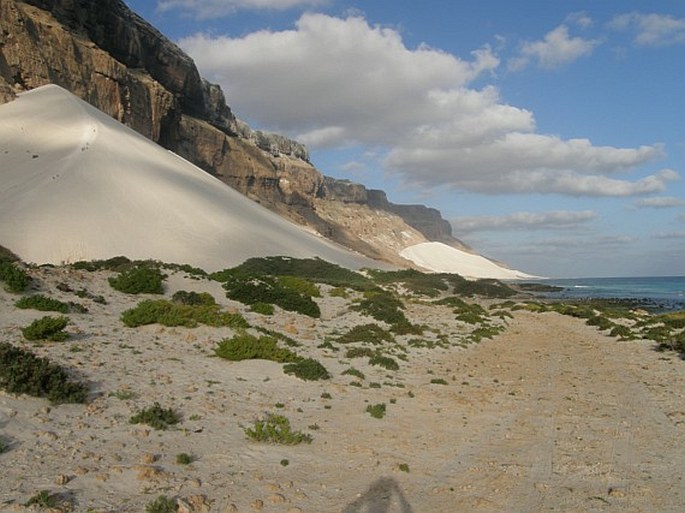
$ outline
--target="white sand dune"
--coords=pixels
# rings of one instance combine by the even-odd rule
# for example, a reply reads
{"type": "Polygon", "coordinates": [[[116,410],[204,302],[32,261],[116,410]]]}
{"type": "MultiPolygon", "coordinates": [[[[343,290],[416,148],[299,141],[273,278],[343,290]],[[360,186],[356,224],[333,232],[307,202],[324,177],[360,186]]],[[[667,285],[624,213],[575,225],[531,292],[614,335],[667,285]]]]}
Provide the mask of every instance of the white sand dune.
{"type": "Polygon", "coordinates": [[[374,265],[373,261],[359,256],[310,233],[250,200],[200,169],[146,139],[58,86],[50,85],[22,94],[13,102],[0,106],[0,244],[11,249],[27,262],[57,264],[123,255],[136,259],[156,259],[169,262],[186,263],[211,271],[237,265],[249,257],[283,255],[302,258],[315,256],[351,268],[374,265]]]}
{"type": "Polygon", "coordinates": [[[428,242],[411,246],[401,251],[400,255],[427,270],[435,272],[452,273],[459,274],[467,278],[492,278],[505,280],[530,279],[537,277],[519,271],[503,267],[480,255],[468,253],[439,242],[428,242]]]}

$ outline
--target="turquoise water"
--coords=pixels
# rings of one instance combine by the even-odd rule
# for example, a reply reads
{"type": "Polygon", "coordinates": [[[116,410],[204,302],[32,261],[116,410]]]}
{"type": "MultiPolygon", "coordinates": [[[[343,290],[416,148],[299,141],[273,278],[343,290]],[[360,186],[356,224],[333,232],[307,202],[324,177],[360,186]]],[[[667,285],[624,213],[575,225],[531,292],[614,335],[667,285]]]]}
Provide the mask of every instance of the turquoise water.
{"type": "Polygon", "coordinates": [[[613,298],[637,300],[660,305],[667,309],[685,309],[685,275],[675,277],[643,277],[621,278],[587,278],[565,279],[552,279],[540,280],[539,283],[563,287],[562,292],[544,293],[544,297],[557,298],[581,299],[590,298],[613,298]]]}

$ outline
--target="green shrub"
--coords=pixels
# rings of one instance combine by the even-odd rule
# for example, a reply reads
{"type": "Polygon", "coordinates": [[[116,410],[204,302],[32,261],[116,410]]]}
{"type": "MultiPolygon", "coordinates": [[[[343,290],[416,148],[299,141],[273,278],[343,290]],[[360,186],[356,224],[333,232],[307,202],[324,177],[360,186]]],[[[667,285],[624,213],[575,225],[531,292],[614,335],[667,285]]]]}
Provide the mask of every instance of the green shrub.
{"type": "Polygon", "coordinates": [[[238,361],[250,359],[260,359],[269,360],[281,363],[288,363],[300,361],[300,357],[293,352],[287,349],[278,347],[276,339],[269,336],[262,336],[258,338],[248,333],[243,333],[236,335],[229,339],[222,340],[215,349],[215,354],[219,357],[233,361],[238,361]]]}
{"type": "Polygon", "coordinates": [[[372,357],[377,353],[375,351],[369,348],[363,347],[353,347],[347,351],[345,356],[348,358],[372,357]]]}
{"type": "Polygon", "coordinates": [[[109,278],[109,283],[112,288],[121,292],[132,294],[139,294],[143,293],[150,294],[164,294],[163,283],[164,276],[158,268],[147,265],[141,265],[122,271],[118,276],[109,278]]]}
{"type": "Polygon", "coordinates": [[[182,465],[186,465],[190,464],[194,460],[192,456],[186,453],[180,453],[176,455],[176,463],[182,465]]]}
{"type": "Polygon", "coordinates": [[[431,379],[430,383],[433,384],[447,385],[448,384],[446,380],[441,378],[435,378],[431,379]]]}
{"type": "Polygon", "coordinates": [[[271,304],[260,302],[256,302],[250,306],[250,310],[257,313],[264,315],[273,315],[275,311],[274,306],[271,304]]]}
{"type": "Polygon", "coordinates": [[[366,412],[370,414],[373,418],[380,419],[384,417],[386,413],[386,403],[380,403],[373,405],[367,405],[366,412]]]}
{"type": "Polygon", "coordinates": [[[173,294],[172,301],[185,305],[194,306],[212,306],[216,304],[214,297],[210,294],[206,292],[198,293],[194,291],[189,291],[181,290],[173,294]]]}
{"type": "Polygon", "coordinates": [[[0,387],[12,394],[25,394],[37,397],[43,397],[56,404],[65,403],[85,403],[88,393],[88,388],[85,384],[71,381],[66,370],[44,358],[38,357],[32,353],[5,342],[0,342],[0,387]]]}
{"type": "Polygon", "coordinates": [[[453,293],[464,296],[478,296],[492,298],[498,298],[505,299],[517,294],[516,290],[495,279],[488,279],[468,280],[456,274],[445,274],[444,277],[453,288],[453,293]]]}
{"type": "Polygon", "coordinates": [[[372,281],[361,274],[323,260],[319,258],[309,259],[302,259],[280,256],[263,258],[257,257],[248,259],[238,267],[212,274],[212,278],[221,282],[226,281],[226,276],[238,273],[252,275],[295,276],[316,283],[324,283],[336,287],[347,287],[356,290],[369,290],[376,287],[372,281]]]}
{"type": "Polygon", "coordinates": [[[169,426],[177,424],[180,420],[180,416],[171,408],[163,408],[157,401],[152,406],[142,410],[130,418],[129,423],[134,424],[145,424],[157,430],[166,430],[169,426]]]}
{"type": "Polygon", "coordinates": [[[18,293],[22,292],[27,288],[31,281],[31,279],[25,271],[13,262],[8,260],[0,260],[0,281],[4,282],[6,291],[13,293],[18,293]]]}
{"type": "Polygon", "coordinates": [[[125,256],[117,256],[104,260],[82,261],[73,263],[71,268],[92,272],[102,270],[110,270],[118,272],[131,268],[133,266],[133,262],[125,256]]]}
{"type": "Polygon", "coordinates": [[[53,311],[63,313],[68,313],[69,309],[69,305],[58,300],[44,296],[40,294],[35,294],[37,295],[26,296],[15,302],[15,307],[22,309],[33,309],[41,311],[53,311]]]}
{"type": "Polygon", "coordinates": [[[330,378],[330,375],[324,366],[316,360],[309,358],[292,363],[289,363],[284,366],[284,372],[287,374],[291,374],[301,379],[308,381],[325,380],[330,378]]]}
{"type": "Polygon", "coordinates": [[[399,299],[388,291],[370,291],[364,293],[364,298],[357,304],[351,306],[351,309],[370,316],[377,320],[385,322],[392,325],[403,322],[407,323],[409,322],[402,311],[404,306],[399,299]]]}
{"type": "Polygon", "coordinates": [[[171,327],[178,326],[193,328],[203,324],[214,327],[230,327],[234,329],[244,329],[250,326],[240,314],[221,311],[219,305],[214,304],[188,305],[160,299],[160,300],[143,300],[135,307],[123,312],[121,318],[125,325],[129,327],[137,327],[156,323],[171,327]]]}
{"type": "Polygon", "coordinates": [[[410,471],[409,465],[405,463],[401,463],[403,464],[399,464],[399,470],[406,473],[409,473],[410,471]]]}
{"type": "Polygon", "coordinates": [[[315,318],[320,317],[320,308],[313,299],[299,290],[288,286],[277,277],[265,275],[250,275],[235,273],[230,276],[226,276],[226,280],[223,286],[226,290],[227,297],[247,305],[258,303],[274,304],[286,310],[300,313],[315,318]]]}
{"type": "Polygon", "coordinates": [[[255,421],[253,427],[244,429],[245,434],[252,440],[259,442],[275,443],[289,445],[296,445],[302,443],[311,443],[312,437],[299,431],[293,431],[289,420],[284,416],[271,413],[263,420],[259,420],[255,421]]]}
{"type": "Polygon", "coordinates": [[[41,508],[55,508],[59,503],[57,495],[51,495],[49,491],[45,490],[42,490],[31,497],[25,504],[26,508],[35,505],[41,508]]]}
{"type": "Polygon", "coordinates": [[[439,274],[429,274],[411,269],[395,271],[368,270],[375,282],[385,284],[401,282],[411,293],[433,297],[438,296],[441,292],[447,290],[448,286],[443,275],[439,274]]]}
{"type": "Polygon", "coordinates": [[[342,372],[342,375],[349,375],[354,376],[360,379],[365,379],[365,375],[360,371],[353,367],[351,367],[342,372]]]}
{"type": "Polygon", "coordinates": [[[379,366],[389,370],[399,370],[399,366],[393,358],[385,356],[379,355],[373,355],[369,360],[369,365],[379,366]]]}
{"type": "Polygon", "coordinates": [[[289,288],[305,296],[312,297],[322,297],[319,288],[313,283],[305,279],[295,276],[283,275],[285,276],[279,276],[278,278],[282,286],[289,288]]]}
{"type": "Polygon", "coordinates": [[[159,495],[157,499],[147,504],[145,510],[146,513],[174,513],[178,510],[176,501],[175,500],[162,495],[159,495]]]}
{"type": "Polygon", "coordinates": [[[27,340],[43,340],[62,341],[68,339],[68,333],[63,331],[69,322],[69,318],[65,316],[54,317],[46,316],[32,322],[29,326],[22,328],[22,333],[27,340]]]}
{"type": "Polygon", "coordinates": [[[617,325],[605,317],[599,315],[594,316],[587,319],[586,324],[598,327],[601,331],[610,330],[617,325]]]}
{"type": "Polygon", "coordinates": [[[392,342],[393,338],[391,333],[376,324],[364,324],[362,325],[356,325],[345,334],[338,338],[338,342],[343,344],[357,342],[366,342],[374,344],[381,344],[384,342],[392,342]]]}

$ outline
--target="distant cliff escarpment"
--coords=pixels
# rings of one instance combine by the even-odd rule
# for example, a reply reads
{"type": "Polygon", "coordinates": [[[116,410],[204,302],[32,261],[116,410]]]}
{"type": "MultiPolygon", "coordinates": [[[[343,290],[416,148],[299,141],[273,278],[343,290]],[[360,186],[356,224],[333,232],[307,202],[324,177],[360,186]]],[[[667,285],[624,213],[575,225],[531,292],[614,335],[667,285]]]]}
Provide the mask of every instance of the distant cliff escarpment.
{"type": "Polygon", "coordinates": [[[178,47],[119,0],[0,0],[0,103],[10,101],[19,93],[50,83],[58,84],[153,141],[175,152],[252,199],[298,223],[306,225],[333,240],[369,256],[397,263],[404,262],[397,254],[404,247],[426,241],[439,241],[464,249],[463,245],[452,237],[450,227],[437,210],[418,205],[398,205],[390,203],[382,191],[368,190],[360,185],[326,177],[311,164],[306,147],[283,136],[254,130],[234,116],[220,88],[202,78],[191,58],[178,47]]]}

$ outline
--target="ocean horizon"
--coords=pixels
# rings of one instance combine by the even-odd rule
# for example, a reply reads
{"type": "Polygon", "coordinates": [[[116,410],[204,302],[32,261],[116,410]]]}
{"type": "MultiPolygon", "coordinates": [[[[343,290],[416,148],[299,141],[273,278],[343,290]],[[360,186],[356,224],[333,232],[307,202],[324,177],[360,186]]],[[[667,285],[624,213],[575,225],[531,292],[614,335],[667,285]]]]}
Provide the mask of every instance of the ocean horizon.
{"type": "Polygon", "coordinates": [[[625,299],[653,305],[659,308],[670,310],[685,309],[685,276],[656,276],[652,277],[607,277],[573,278],[548,278],[534,281],[537,284],[561,287],[561,290],[553,292],[544,292],[536,294],[543,297],[555,299],[625,299]]]}

